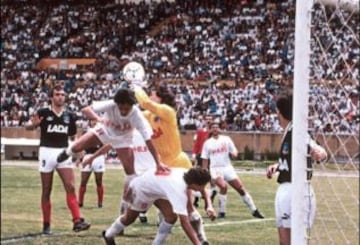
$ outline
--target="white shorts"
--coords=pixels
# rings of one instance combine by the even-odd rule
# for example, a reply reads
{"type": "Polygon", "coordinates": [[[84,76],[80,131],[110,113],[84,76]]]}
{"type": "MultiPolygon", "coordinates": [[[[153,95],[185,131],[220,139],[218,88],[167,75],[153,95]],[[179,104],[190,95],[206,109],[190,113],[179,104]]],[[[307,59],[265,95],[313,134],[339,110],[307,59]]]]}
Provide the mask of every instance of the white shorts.
{"type": "Polygon", "coordinates": [[[94,127],[89,130],[96,135],[103,145],[107,144],[111,144],[112,147],[116,149],[121,148],[133,147],[132,146],[133,138],[133,134],[132,132],[119,136],[110,135],[103,124],[98,124],[94,127]]]}
{"type": "Polygon", "coordinates": [[[137,186],[137,182],[131,182],[127,191],[125,195],[124,200],[125,201],[129,204],[132,210],[140,212],[143,212],[148,210],[156,200],[161,199],[166,199],[162,196],[158,195],[148,195],[141,191],[141,188],[137,186]]]}
{"type": "MultiPolygon", "coordinates": [[[[291,228],[291,203],[292,187],[291,183],[287,182],[279,185],[276,193],[275,202],[275,208],[276,226],[280,228],[291,228]]],[[[306,197],[308,201],[306,207],[304,221],[309,229],[312,225],[314,220],[316,209],[316,203],[315,194],[311,185],[309,185],[309,193],[310,195],[306,197]]]]}
{"type": "MultiPolygon", "coordinates": [[[[99,155],[101,156],[96,157],[93,161],[91,165],[86,165],[83,169],[82,167],[81,172],[91,172],[100,173],[105,172],[105,156],[103,155],[99,155]]],[[[92,154],[86,154],[84,157],[84,159],[90,156],[92,154]]]]}
{"type": "Polygon", "coordinates": [[[58,154],[60,154],[63,149],[64,148],[59,148],[47,147],[41,146],[39,149],[39,158],[38,156],[39,162],[39,172],[48,173],[52,172],[56,169],[65,168],[74,168],[75,164],[72,162],[71,157],[68,159],[60,163],[57,162],[57,158],[58,154]]]}
{"type": "Polygon", "coordinates": [[[230,165],[223,167],[211,167],[211,164],[210,166],[210,170],[211,178],[215,180],[216,179],[219,177],[221,177],[226,181],[231,181],[238,178],[238,177],[233,166],[231,165],[230,165]]]}

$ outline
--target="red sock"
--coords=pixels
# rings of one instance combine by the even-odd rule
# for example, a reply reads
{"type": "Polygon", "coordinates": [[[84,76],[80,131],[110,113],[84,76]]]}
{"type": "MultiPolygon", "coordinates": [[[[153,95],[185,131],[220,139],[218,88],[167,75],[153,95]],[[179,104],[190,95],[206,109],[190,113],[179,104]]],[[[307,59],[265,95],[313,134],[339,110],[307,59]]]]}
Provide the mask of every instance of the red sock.
{"type": "Polygon", "coordinates": [[[42,213],[43,217],[43,222],[45,223],[49,223],[50,225],[51,213],[51,202],[49,201],[42,201],[41,204],[42,213]]]}
{"type": "Polygon", "coordinates": [[[77,202],[76,195],[73,193],[67,193],[66,198],[67,196],[67,204],[69,209],[70,209],[73,219],[74,222],[78,221],[80,218],[80,211],[79,206],[77,202]]]}
{"type": "Polygon", "coordinates": [[[80,186],[79,191],[79,199],[78,203],[81,204],[83,204],[84,197],[86,190],[86,186],[80,186]]]}
{"type": "Polygon", "coordinates": [[[99,185],[101,186],[97,186],[98,202],[98,204],[101,204],[102,206],[104,193],[104,189],[103,185],[99,185]]]}

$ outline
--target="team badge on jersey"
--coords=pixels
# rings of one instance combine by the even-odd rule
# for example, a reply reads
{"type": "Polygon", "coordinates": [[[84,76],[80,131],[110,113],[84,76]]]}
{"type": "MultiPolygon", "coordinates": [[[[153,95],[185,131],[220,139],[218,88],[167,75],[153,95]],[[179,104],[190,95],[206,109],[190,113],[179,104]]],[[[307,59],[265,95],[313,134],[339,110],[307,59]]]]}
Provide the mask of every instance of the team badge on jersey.
{"type": "Polygon", "coordinates": [[[55,119],[51,116],[48,116],[46,119],[46,121],[53,121],[55,119]]]}
{"type": "Polygon", "coordinates": [[[282,150],[281,151],[283,155],[288,155],[289,153],[289,143],[285,142],[282,147],[282,150]]]}
{"type": "Polygon", "coordinates": [[[64,121],[64,123],[69,124],[70,123],[70,119],[69,115],[64,115],[63,119],[64,121]]]}

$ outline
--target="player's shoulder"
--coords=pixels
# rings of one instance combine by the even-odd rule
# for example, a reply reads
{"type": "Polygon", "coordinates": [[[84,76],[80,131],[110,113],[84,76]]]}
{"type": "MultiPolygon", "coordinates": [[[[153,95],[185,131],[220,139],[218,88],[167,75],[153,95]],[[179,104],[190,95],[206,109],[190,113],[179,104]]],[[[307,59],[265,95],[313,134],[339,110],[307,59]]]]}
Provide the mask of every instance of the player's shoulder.
{"type": "Polygon", "coordinates": [[[64,117],[68,117],[72,119],[76,119],[77,117],[75,113],[67,109],[65,111],[64,109],[63,115],[64,117]]]}
{"type": "Polygon", "coordinates": [[[141,111],[141,110],[137,105],[133,105],[135,106],[132,106],[132,108],[128,115],[130,116],[137,115],[135,116],[143,115],[143,111],[141,111]]]}
{"type": "Polygon", "coordinates": [[[210,142],[214,142],[214,140],[211,136],[210,138],[206,139],[204,143],[204,146],[210,144],[212,143],[210,142]]]}
{"type": "Polygon", "coordinates": [[[41,115],[47,114],[51,113],[51,109],[48,107],[42,107],[44,108],[39,108],[37,111],[38,114],[41,115]]]}

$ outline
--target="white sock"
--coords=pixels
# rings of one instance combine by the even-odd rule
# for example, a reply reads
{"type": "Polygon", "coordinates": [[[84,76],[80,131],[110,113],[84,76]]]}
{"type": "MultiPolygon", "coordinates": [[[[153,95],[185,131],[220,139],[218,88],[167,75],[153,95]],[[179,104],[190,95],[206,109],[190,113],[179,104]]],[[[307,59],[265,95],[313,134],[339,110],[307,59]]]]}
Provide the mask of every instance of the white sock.
{"type": "Polygon", "coordinates": [[[158,215],[157,222],[158,226],[164,221],[164,217],[160,210],[158,209],[157,211],[158,215]]]}
{"type": "Polygon", "coordinates": [[[225,194],[226,195],[222,194],[219,194],[219,212],[222,213],[226,213],[226,207],[227,199],[227,195],[225,194]]]}
{"type": "Polygon", "coordinates": [[[252,213],[257,209],[254,203],[252,198],[249,193],[245,192],[245,195],[241,196],[241,197],[243,201],[251,211],[252,213]]]}
{"type": "Polygon", "coordinates": [[[169,224],[164,220],[160,223],[158,231],[154,240],[152,244],[153,245],[161,245],[163,244],[165,240],[171,232],[171,230],[173,226],[173,224],[169,224]]]}
{"type": "Polygon", "coordinates": [[[201,216],[196,209],[195,211],[190,214],[190,223],[195,231],[199,240],[202,242],[207,241],[207,239],[204,228],[203,221],[201,216]]]}
{"type": "Polygon", "coordinates": [[[120,218],[117,218],[113,223],[106,231],[105,235],[107,238],[114,237],[126,227],[120,220],[120,218]]]}

